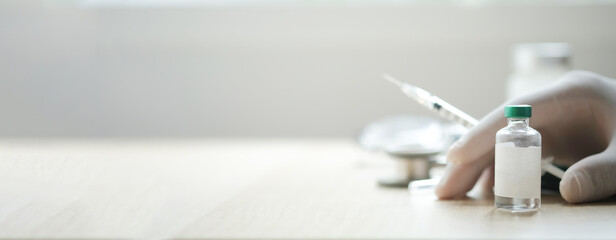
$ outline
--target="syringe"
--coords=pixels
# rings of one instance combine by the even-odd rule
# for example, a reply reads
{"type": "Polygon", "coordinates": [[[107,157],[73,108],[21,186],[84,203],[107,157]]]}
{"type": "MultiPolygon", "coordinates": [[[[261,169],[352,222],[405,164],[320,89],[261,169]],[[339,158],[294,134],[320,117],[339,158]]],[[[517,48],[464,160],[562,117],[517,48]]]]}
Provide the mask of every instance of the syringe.
{"type": "MultiPolygon", "coordinates": [[[[435,112],[446,119],[456,122],[470,129],[478,124],[478,120],[474,118],[436,96],[418,87],[402,82],[387,74],[383,74],[384,78],[399,87],[404,94],[413,99],[425,107],[435,112]]],[[[559,178],[562,178],[564,171],[557,167],[551,164],[551,157],[546,159],[542,159],[542,169],[559,178]]]]}
{"type": "Polygon", "coordinates": [[[459,123],[465,127],[470,128],[478,124],[478,120],[463,112],[457,108],[448,103],[436,96],[430,93],[423,89],[400,81],[387,74],[383,74],[383,77],[387,80],[398,86],[407,96],[417,101],[417,102],[443,117],[449,120],[459,123]]]}

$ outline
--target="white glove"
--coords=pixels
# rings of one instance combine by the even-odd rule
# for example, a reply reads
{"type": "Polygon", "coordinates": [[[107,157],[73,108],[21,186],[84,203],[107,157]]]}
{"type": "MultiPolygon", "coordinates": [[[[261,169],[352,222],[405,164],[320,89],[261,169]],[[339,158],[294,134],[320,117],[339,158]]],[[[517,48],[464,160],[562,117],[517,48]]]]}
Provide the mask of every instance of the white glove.
{"type": "Polygon", "coordinates": [[[504,117],[504,106],[512,104],[530,104],[533,108],[533,114],[529,124],[542,134],[542,157],[554,156],[554,162],[563,165],[571,165],[564,175],[560,183],[560,191],[563,198],[572,203],[588,202],[605,198],[616,194],[616,80],[592,73],[581,71],[573,71],[564,76],[556,84],[532,94],[516,98],[498,107],[482,119],[479,124],[452,146],[447,156],[449,163],[445,173],[435,192],[438,197],[445,199],[464,195],[479,181],[483,190],[492,191],[494,172],[494,155],[495,133],[506,125],[507,121],[504,117]],[[479,180],[484,171],[484,176],[479,180]]]}

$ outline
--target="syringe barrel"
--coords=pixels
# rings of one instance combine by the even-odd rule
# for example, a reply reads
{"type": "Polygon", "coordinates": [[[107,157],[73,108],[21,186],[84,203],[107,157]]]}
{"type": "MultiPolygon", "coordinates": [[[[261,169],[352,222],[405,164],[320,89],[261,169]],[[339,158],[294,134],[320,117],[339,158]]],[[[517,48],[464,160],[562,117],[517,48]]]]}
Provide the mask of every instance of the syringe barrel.
{"type": "Polygon", "coordinates": [[[470,116],[453,106],[448,103],[437,97],[433,97],[433,103],[432,110],[436,112],[441,116],[445,118],[458,123],[462,125],[467,128],[471,128],[478,124],[478,120],[470,116]]]}

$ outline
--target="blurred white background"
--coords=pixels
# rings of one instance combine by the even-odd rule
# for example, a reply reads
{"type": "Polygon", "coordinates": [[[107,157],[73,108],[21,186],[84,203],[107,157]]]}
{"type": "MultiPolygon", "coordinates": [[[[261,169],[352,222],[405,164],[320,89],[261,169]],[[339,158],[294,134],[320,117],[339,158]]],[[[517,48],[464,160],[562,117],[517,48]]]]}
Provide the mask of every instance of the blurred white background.
{"type": "Polygon", "coordinates": [[[573,67],[616,77],[616,4],[576,2],[528,4],[509,2],[498,4],[478,4],[473,1],[429,3],[397,1],[380,3],[368,1],[355,4],[349,1],[316,2],[298,1],[294,3],[235,1],[231,4],[185,1],[181,4],[147,4],[154,1],[131,1],[127,4],[102,1],[14,1],[0,2],[0,136],[187,137],[306,137],[353,136],[363,125],[386,116],[398,114],[432,115],[417,104],[407,99],[392,85],[381,78],[383,71],[424,88],[479,118],[504,101],[506,79],[511,70],[511,46],[521,42],[565,41],[573,46],[573,67]]]}

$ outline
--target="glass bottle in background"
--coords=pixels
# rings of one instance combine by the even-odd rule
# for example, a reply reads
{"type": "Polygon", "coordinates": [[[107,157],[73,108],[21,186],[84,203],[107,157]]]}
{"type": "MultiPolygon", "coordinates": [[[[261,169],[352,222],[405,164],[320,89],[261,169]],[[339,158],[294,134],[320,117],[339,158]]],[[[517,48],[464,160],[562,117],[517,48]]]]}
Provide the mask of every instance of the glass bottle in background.
{"type": "Polygon", "coordinates": [[[506,90],[507,99],[532,92],[542,88],[550,84],[555,81],[567,72],[571,70],[570,65],[570,60],[571,52],[569,44],[565,43],[525,43],[516,45],[513,49],[513,71],[508,79],[506,90]]]}
{"type": "Polygon", "coordinates": [[[529,126],[529,119],[532,114],[532,109],[530,105],[509,105],[505,107],[505,115],[508,119],[508,125],[504,128],[500,129],[496,134],[495,157],[495,166],[494,199],[496,208],[507,210],[513,212],[523,212],[539,210],[541,203],[541,136],[539,132],[529,126]]]}

